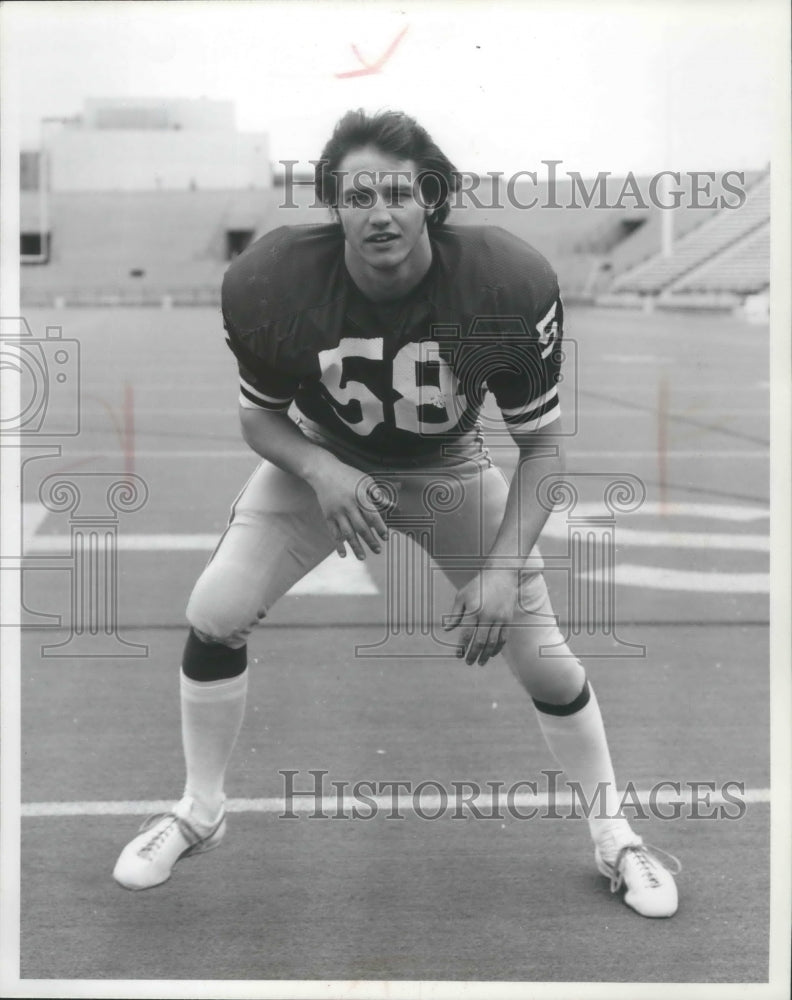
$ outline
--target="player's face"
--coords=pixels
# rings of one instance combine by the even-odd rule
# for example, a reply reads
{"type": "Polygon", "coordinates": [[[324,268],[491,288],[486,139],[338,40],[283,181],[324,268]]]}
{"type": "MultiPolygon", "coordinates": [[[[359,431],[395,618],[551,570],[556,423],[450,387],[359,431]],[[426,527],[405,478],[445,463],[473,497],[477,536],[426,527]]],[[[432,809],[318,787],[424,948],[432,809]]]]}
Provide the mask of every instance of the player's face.
{"type": "Polygon", "coordinates": [[[357,258],[356,263],[381,271],[397,269],[401,272],[410,265],[412,259],[424,261],[431,253],[426,224],[428,210],[414,195],[418,166],[412,161],[394,157],[370,145],[348,153],[339,165],[339,191],[338,212],[347,243],[347,254],[357,258]]]}

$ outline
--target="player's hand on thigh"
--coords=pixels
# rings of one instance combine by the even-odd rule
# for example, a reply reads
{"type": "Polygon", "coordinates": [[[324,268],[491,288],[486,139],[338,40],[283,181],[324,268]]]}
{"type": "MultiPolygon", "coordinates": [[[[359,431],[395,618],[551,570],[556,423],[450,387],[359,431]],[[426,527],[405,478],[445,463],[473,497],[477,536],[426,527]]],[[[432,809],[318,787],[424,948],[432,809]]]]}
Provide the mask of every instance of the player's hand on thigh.
{"type": "Polygon", "coordinates": [[[311,482],[326,519],[339,556],[345,557],[347,543],[359,560],[366,559],[364,544],[374,553],[381,552],[381,540],[388,540],[388,530],[381,515],[390,505],[390,501],[370,476],[333,458],[311,482]]]}
{"type": "Polygon", "coordinates": [[[464,657],[468,664],[478,663],[483,666],[501,651],[506,643],[508,627],[512,620],[517,598],[517,578],[510,572],[485,570],[458,591],[450,615],[443,621],[446,632],[460,627],[459,642],[456,652],[458,658],[464,657]]]}

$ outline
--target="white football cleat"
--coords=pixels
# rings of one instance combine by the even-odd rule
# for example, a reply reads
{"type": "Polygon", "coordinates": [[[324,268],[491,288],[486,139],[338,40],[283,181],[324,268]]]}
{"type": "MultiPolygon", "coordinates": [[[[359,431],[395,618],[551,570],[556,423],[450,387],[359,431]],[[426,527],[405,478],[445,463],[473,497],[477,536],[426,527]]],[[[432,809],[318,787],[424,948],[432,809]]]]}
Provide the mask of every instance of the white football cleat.
{"type": "Polygon", "coordinates": [[[151,888],[163,883],[170,878],[174,865],[183,858],[212,850],[221,843],[226,829],[225,811],[223,807],[216,822],[209,826],[198,823],[193,817],[188,821],[181,813],[191,814],[192,800],[185,798],[172,811],[151,816],[142,824],[139,834],[123,848],[114,869],[113,877],[124,888],[135,891],[151,888]]]}
{"type": "Polygon", "coordinates": [[[613,861],[605,860],[598,845],[595,851],[596,864],[600,873],[609,878],[611,893],[625,888],[624,902],[643,916],[655,918],[673,917],[678,907],[678,894],[673,876],[681,871],[681,865],[677,858],[657,848],[644,844],[642,839],[638,836],[620,848],[613,861]]]}

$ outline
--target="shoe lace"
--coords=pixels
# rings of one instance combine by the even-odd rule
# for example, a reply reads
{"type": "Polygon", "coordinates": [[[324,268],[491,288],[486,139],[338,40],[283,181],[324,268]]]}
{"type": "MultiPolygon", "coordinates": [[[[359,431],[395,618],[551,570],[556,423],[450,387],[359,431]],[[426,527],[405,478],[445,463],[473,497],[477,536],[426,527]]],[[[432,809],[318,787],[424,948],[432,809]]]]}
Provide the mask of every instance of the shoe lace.
{"type": "Polygon", "coordinates": [[[165,819],[170,821],[162,824],[160,828],[138,852],[140,856],[149,857],[158,851],[179,825],[179,818],[174,813],[161,813],[150,816],[144,823],[142,827],[143,831],[155,826],[165,819]]]}
{"type": "Polygon", "coordinates": [[[617,892],[623,884],[624,880],[622,861],[629,854],[635,859],[641,876],[648,885],[653,888],[660,884],[655,872],[655,865],[659,864],[673,875],[679,874],[683,868],[678,858],[668,852],[649,844],[631,844],[621,848],[613,865],[610,881],[611,892],[617,892]]]}

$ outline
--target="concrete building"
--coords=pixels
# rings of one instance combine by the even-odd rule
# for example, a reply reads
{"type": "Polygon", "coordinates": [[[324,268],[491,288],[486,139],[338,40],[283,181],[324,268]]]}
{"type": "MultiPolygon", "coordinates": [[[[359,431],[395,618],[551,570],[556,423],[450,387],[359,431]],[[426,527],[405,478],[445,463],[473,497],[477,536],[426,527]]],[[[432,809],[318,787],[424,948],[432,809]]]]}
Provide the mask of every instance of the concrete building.
{"type": "Polygon", "coordinates": [[[77,288],[129,292],[216,283],[228,261],[259,231],[272,199],[272,171],[267,133],[240,133],[236,128],[233,102],[225,100],[140,98],[86,99],[81,113],[66,119],[45,119],[42,123],[41,148],[21,153],[21,259],[24,264],[47,265],[24,269],[23,290],[33,300],[77,288]]]}
{"type": "Polygon", "coordinates": [[[270,188],[272,175],[267,133],[244,133],[236,131],[233,105],[230,101],[174,99],[133,98],[127,99],[87,99],[81,116],[63,121],[44,121],[42,132],[42,147],[49,161],[49,185],[52,192],[79,191],[129,191],[270,188]]]}

